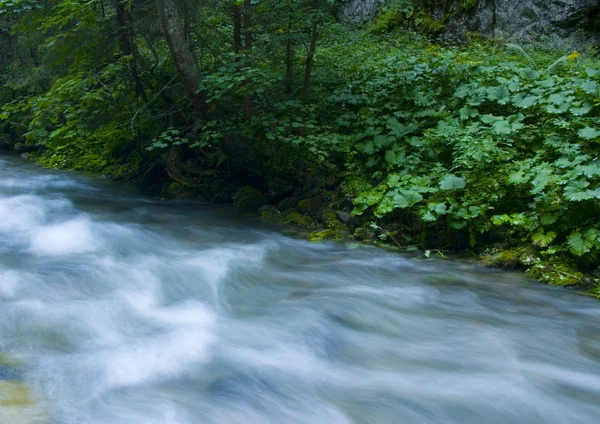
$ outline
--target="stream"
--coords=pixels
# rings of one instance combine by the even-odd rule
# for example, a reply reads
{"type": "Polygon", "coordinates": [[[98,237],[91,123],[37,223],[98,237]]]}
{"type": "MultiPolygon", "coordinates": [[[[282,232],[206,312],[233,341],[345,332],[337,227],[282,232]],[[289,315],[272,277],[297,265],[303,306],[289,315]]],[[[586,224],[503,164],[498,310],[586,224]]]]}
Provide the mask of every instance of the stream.
{"type": "Polygon", "coordinates": [[[285,235],[230,208],[194,202],[163,202],[142,196],[134,188],[95,177],[45,170],[12,157],[0,157],[0,423],[5,424],[268,424],[322,423],[593,424],[600,422],[600,302],[569,290],[545,286],[526,279],[522,274],[494,271],[466,262],[403,255],[352,244],[311,243],[285,235]]]}

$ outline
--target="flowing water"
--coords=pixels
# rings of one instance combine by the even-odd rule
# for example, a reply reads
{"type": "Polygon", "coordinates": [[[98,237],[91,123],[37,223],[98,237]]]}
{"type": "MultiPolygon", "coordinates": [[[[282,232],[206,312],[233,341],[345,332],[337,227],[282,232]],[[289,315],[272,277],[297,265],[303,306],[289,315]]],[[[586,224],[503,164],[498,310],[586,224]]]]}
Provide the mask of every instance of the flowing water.
{"type": "Polygon", "coordinates": [[[286,423],[477,423],[569,423],[600,423],[600,303],[576,293],[527,281],[522,275],[494,272],[466,263],[401,256],[380,250],[339,244],[313,244],[285,236],[226,209],[198,203],[165,203],[138,196],[132,189],[98,179],[41,170],[13,158],[0,158],[0,420],[1,424],[42,423],[55,424],[286,423]]]}

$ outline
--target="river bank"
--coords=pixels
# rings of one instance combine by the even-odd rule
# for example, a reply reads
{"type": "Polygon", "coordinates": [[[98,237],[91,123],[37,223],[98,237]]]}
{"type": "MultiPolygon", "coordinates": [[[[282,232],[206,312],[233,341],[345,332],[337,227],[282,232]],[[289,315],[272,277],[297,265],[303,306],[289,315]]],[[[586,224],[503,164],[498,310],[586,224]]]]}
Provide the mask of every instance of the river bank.
{"type": "MultiPolygon", "coordinates": [[[[306,192],[297,188],[290,193],[289,187],[284,187],[287,192],[276,194],[263,192],[249,185],[237,186],[230,181],[214,180],[205,185],[209,187],[227,187],[228,193],[212,193],[213,199],[197,191],[197,187],[191,187],[171,180],[161,181],[169,172],[165,169],[157,172],[151,165],[144,173],[138,173],[127,165],[119,167],[109,166],[102,171],[92,173],[101,177],[135,185],[148,195],[161,200],[201,200],[223,205],[229,205],[244,214],[256,217],[285,233],[313,242],[327,241],[370,245],[390,251],[440,257],[466,260],[491,268],[497,268],[507,271],[519,271],[538,282],[557,286],[574,288],[592,296],[600,296],[600,269],[590,273],[581,272],[566,256],[556,255],[550,258],[542,256],[535,247],[504,242],[483,243],[474,248],[469,248],[467,239],[458,239],[446,246],[437,241],[421,244],[412,237],[402,235],[405,228],[401,222],[394,222],[389,216],[382,220],[371,214],[356,216],[352,213],[354,207],[351,196],[344,195],[342,190],[313,189],[306,192]]],[[[44,156],[31,151],[20,156],[25,160],[44,165],[44,156]]]]}

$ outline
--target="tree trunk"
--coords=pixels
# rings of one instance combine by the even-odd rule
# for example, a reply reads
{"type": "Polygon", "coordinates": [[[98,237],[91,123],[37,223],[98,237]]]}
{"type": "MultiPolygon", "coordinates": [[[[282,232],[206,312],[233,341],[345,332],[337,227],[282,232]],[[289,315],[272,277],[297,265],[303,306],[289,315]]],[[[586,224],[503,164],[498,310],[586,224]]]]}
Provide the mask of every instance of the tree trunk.
{"type": "Polygon", "coordinates": [[[116,0],[116,14],[118,26],[118,36],[121,52],[125,56],[131,56],[132,60],[129,66],[129,70],[136,89],[136,94],[147,104],[148,100],[140,80],[137,69],[137,53],[135,43],[135,38],[133,30],[133,20],[130,12],[126,10],[122,1],[123,0],[116,0]]]}
{"type": "MultiPolygon", "coordinates": [[[[244,0],[244,30],[245,32],[244,37],[245,49],[247,56],[251,55],[252,45],[252,36],[251,32],[252,18],[251,14],[252,12],[252,7],[251,0],[244,0]]],[[[253,100],[251,94],[247,93],[244,98],[244,111],[247,118],[253,114],[253,100]]],[[[247,66],[250,67],[251,63],[247,57],[247,66]]],[[[246,86],[249,87],[250,86],[250,82],[246,80],[246,86]]]]}
{"type": "Polygon", "coordinates": [[[206,93],[198,91],[202,78],[198,65],[194,59],[194,56],[186,41],[184,28],[176,4],[175,0],[156,0],[161,26],[169,47],[170,55],[182,81],[184,88],[191,97],[194,108],[199,112],[202,117],[207,115],[206,93]]]}
{"type": "Polygon", "coordinates": [[[312,70],[318,35],[318,10],[319,4],[318,0],[312,0],[312,7],[313,17],[310,35],[310,42],[305,68],[304,85],[303,83],[302,97],[305,101],[308,96],[309,89],[312,70]]]}
{"type": "Polygon", "coordinates": [[[233,11],[233,35],[234,47],[235,61],[240,63],[241,59],[240,54],[242,46],[242,36],[241,9],[239,4],[234,0],[233,11]]]}

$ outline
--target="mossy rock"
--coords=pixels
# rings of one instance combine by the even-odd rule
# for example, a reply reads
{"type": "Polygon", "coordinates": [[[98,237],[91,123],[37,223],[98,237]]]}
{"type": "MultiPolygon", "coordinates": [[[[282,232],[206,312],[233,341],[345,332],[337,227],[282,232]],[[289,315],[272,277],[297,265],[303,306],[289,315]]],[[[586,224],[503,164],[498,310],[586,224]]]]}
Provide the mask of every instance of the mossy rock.
{"type": "Polygon", "coordinates": [[[294,224],[301,227],[310,227],[314,225],[313,219],[309,216],[303,215],[297,212],[293,212],[288,214],[285,218],[285,222],[290,224],[294,224]]]}
{"type": "Polygon", "coordinates": [[[40,424],[48,422],[47,414],[39,404],[35,403],[32,398],[30,389],[24,382],[13,380],[0,380],[0,423],[15,424],[40,424]]]}
{"type": "Polygon", "coordinates": [[[321,194],[299,201],[297,207],[298,211],[303,214],[311,213],[315,213],[319,211],[325,204],[325,198],[321,194]]]}
{"type": "Polygon", "coordinates": [[[261,211],[261,219],[266,222],[279,222],[281,219],[281,214],[276,209],[272,208],[268,209],[265,209],[261,211]]]}
{"type": "Polygon", "coordinates": [[[165,198],[182,200],[197,197],[196,193],[182,184],[178,182],[174,182],[164,186],[161,190],[161,196],[165,198]]]}
{"type": "Polygon", "coordinates": [[[321,219],[326,228],[331,229],[337,230],[341,230],[344,226],[344,224],[340,221],[338,219],[336,214],[332,212],[325,212],[321,215],[321,219]]]}
{"type": "Polygon", "coordinates": [[[507,269],[522,269],[526,268],[525,262],[537,256],[537,252],[531,247],[522,247],[518,248],[501,250],[491,253],[485,254],[480,257],[482,261],[486,266],[507,269]]]}
{"type": "Polygon", "coordinates": [[[557,286],[575,286],[584,284],[586,280],[586,276],[577,270],[577,266],[564,256],[558,255],[547,257],[540,257],[539,253],[532,247],[527,246],[513,249],[501,250],[492,254],[483,255],[481,258],[485,265],[505,269],[524,269],[528,277],[547,284],[557,286]]]}
{"type": "Polygon", "coordinates": [[[353,239],[356,240],[364,242],[371,242],[377,240],[375,233],[371,230],[367,228],[363,227],[358,227],[354,232],[352,236],[353,239]]]}
{"type": "Polygon", "coordinates": [[[257,212],[259,209],[267,203],[266,199],[262,193],[256,189],[250,186],[245,186],[236,192],[233,197],[234,204],[233,202],[234,207],[244,212],[253,213],[257,212]]]}
{"type": "Polygon", "coordinates": [[[318,231],[312,232],[310,236],[310,242],[319,242],[327,240],[339,241],[343,241],[344,237],[340,232],[334,229],[326,229],[318,231]]]}
{"type": "Polygon", "coordinates": [[[575,286],[585,284],[586,276],[582,273],[576,270],[576,266],[567,259],[563,257],[557,256],[544,261],[536,261],[526,272],[527,276],[536,280],[555,286],[575,286]]]}

